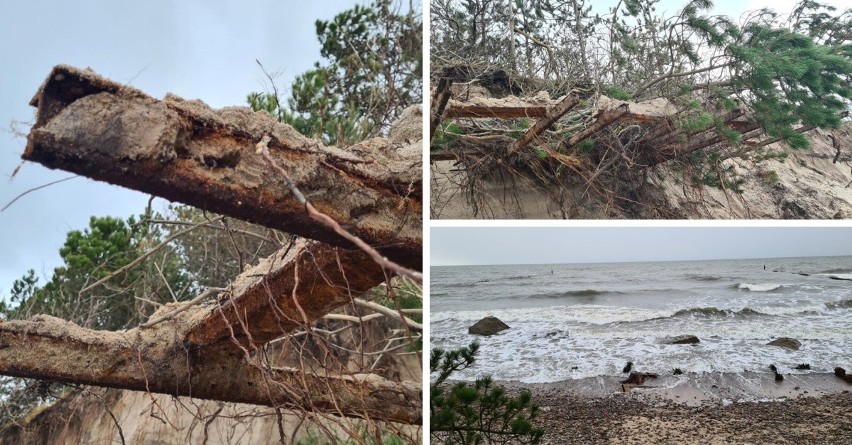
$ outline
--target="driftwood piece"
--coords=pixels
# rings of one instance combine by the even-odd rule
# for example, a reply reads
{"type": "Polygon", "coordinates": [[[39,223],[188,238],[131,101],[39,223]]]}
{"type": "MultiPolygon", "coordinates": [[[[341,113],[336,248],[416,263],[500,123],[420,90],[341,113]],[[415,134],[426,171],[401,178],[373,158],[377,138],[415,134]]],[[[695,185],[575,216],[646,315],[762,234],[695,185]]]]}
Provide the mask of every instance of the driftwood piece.
{"type": "Polygon", "coordinates": [[[131,87],[112,82],[89,71],[66,66],[56,66],[30,104],[38,108],[37,119],[28,138],[24,159],[188,204],[335,245],[351,248],[351,243],[307,216],[304,206],[293,197],[278,173],[255,151],[255,144],[266,134],[270,135],[269,151],[318,210],[330,216],[391,259],[409,268],[422,269],[421,150],[398,150],[394,147],[383,147],[381,153],[325,147],[298,134],[293,128],[277,122],[271,115],[241,107],[213,110],[199,101],[187,101],[170,95],[160,102],[131,87]]]}

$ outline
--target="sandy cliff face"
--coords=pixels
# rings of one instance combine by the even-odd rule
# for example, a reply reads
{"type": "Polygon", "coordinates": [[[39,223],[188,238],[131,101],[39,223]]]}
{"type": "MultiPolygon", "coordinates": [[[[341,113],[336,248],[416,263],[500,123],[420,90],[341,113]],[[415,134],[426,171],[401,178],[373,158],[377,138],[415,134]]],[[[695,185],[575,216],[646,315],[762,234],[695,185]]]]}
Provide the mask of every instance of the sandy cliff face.
{"type": "MultiPolygon", "coordinates": [[[[770,160],[759,162],[738,159],[727,161],[744,181],[741,193],[703,186],[699,187],[681,186],[676,174],[667,166],[660,166],[653,177],[651,186],[662,192],[662,203],[673,212],[685,218],[792,219],[841,219],[852,218],[852,135],[852,123],[848,123],[843,127],[832,132],[816,130],[808,134],[812,145],[810,150],[796,151],[787,149],[789,156],[785,161],[770,160]],[[834,134],[841,151],[836,163],[837,151],[828,135],[834,134]]],[[[774,144],[773,149],[784,150],[779,144],[774,144]]]]}
{"type": "Polygon", "coordinates": [[[808,134],[813,148],[796,152],[777,143],[768,147],[774,150],[785,150],[790,154],[785,161],[772,160],[756,161],[738,159],[725,161],[725,166],[731,165],[743,181],[742,193],[694,184],[672,165],[662,164],[648,171],[648,183],[639,189],[632,204],[622,205],[604,201],[590,193],[584,185],[561,190],[557,193],[545,193],[540,185],[516,176],[477,183],[478,200],[474,206],[458,184],[463,183],[463,172],[454,171],[452,161],[434,163],[431,172],[432,218],[451,219],[487,218],[504,219],[625,219],[667,218],[671,219],[852,219],[852,123],[848,122],[841,128],[833,131],[814,130],[808,134]],[[840,148],[840,155],[834,163],[837,151],[828,135],[834,135],[840,148]]]}

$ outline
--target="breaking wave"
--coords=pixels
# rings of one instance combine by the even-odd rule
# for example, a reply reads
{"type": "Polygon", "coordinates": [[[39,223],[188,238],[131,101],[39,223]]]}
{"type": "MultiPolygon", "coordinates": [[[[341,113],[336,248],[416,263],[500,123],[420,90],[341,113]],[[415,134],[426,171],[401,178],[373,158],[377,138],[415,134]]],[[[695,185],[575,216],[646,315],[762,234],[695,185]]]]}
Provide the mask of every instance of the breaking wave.
{"type": "Polygon", "coordinates": [[[744,283],[739,283],[736,287],[737,289],[750,291],[753,292],[768,292],[780,289],[788,286],[784,284],[770,283],[760,283],[756,284],[744,283]]]}
{"type": "Polygon", "coordinates": [[[823,276],[836,280],[843,280],[852,281],[852,274],[848,273],[843,274],[837,273],[827,273],[825,274],[820,274],[818,275],[823,276]]]}
{"type": "Polygon", "coordinates": [[[706,317],[720,317],[753,316],[771,315],[746,307],[738,310],[728,309],[721,309],[714,307],[703,307],[699,308],[692,308],[679,310],[670,317],[689,317],[693,316],[706,317]]]}
{"type": "Polygon", "coordinates": [[[536,299],[555,299],[569,297],[591,297],[612,294],[621,294],[621,292],[611,291],[604,291],[592,289],[585,289],[581,290],[577,290],[562,292],[551,293],[531,295],[529,298],[536,299]]]}
{"type": "Polygon", "coordinates": [[[712,275],[688,275],[687,278],[694,281],[717,281],[722,279],[724,277],[712,275]]]}
{"type": "Polygon", "coordinates": [[[836,269],[830,269],[819,272],[817,274],[825,275],[830,274],[852,274],[852,269],[838,268],[834,268],[836,269]]]}
{"type": "Polygon", "coordinates": [[[835,309],[852,308],[852,299],[846,299],[833,302],[829,302],[825,303],[826,308],[831,309],[835,309]]]}

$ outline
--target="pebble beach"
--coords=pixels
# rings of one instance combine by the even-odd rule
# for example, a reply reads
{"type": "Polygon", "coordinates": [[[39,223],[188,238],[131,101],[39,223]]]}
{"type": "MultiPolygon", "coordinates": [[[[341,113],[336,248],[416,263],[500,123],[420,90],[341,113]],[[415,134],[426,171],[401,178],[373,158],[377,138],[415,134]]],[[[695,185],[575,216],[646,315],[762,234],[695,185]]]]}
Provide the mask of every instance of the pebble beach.
{"type": "Polygon", "coordinates": [[[746,397],[751,401],[738,401],[732,397],[743,389],[736,384],[741,375],[699,375],[682,377],[684,384],[671,388],[660,388],[651,380],[647,388],[621,389],[619,376],[536,384],[501,382],[512,394],[528,389],[541,410],[537,424],[545,429],[544,444],[681,444],[685,445],[760,444],[814,444],[837,445],[852,444],[852,386],[829,374],[810,374],[777,385],[771,378],[755,377],[764,388],[764,398],[746,397]]]}

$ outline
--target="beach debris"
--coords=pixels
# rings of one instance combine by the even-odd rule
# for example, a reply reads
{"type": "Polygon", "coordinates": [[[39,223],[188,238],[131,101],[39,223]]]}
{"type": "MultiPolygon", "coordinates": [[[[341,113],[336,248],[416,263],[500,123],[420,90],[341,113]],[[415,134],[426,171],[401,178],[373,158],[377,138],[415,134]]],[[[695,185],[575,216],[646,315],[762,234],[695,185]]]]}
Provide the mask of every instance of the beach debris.
{"type": "Polygon", "coordinates": [[[783,337],[770,341],[767,345],[780,347],[793,350],[798,350],[801,346],[801,342],[795,339],[787,337],[783,337]]]}
{"type": "Polygon", "coordinates": [[[775,380],[776,382],[780,382],[784,380],[784,379],[783,375],[779,373],[775,365],[770,363],[769,367],[773,372],[775,375],[775,380]]]}
{"type": "Polygon", "coordinates": [[[633,366],[633,363],[630,361],[628,361],[624,368],[622,372],[625,373],[629,373],[631,370],[633,366]]]}
{"type": "Polygon", "coordinates": [[[852,374],[847,374],[844,368],[840,367],[836,367],[834,370],[834,374],[838,377],[850,384],[852,384],[852,374]]]}
{"type": "Polygon", "coordinates": [[[468,328],[469,334],[489,336],[510,328],[510,327],[496,317],[491,316],[487,316],[468,328]]]}
{"type": "Polygon", "coordinates": [[[621,388],[622,392],[627,392],[635,388],[641,388],[648,387],[644,385],[645,381],[649,378],[657,378],[659,375],[652,373],[645,373],[633,371],[626,380],[622,381],[621,388]]]}
{"type": "Polygon", "coordinates": [[[648,378],[657,378],[659,374],[651,373],[645,373],[634,371],[629,374],[627,379],[621,382],[622,384],[643,385],[648,378]]]}
{"type": "Polygon", "coordinates": [[[569,335],[568,331],[566,330],[554,329],[556,330],[552,330],[545,334],[543,338],[551,338],[568,337],[569,335]]]}
{"type": "Polygon", "coordinates": [[[669,337],[662,339],[660,343],[667,344],[696,344],[701,342],[698,337],[694,335],[678,335],[680,336],[669,337]]]}
{"type": "Polygon", "coordinates": [[[799,370],[810,370],[811,368],[810,364],[804,363],[803,364],[799,364],[794,367],[794,369],[799,370]]]}
{"type": "Polygon", "coordinates": [[[683,373],[684,372],[680,369],[682,368],[675,368],[673,371],[673,375],[682,375],[683,373]]]}

